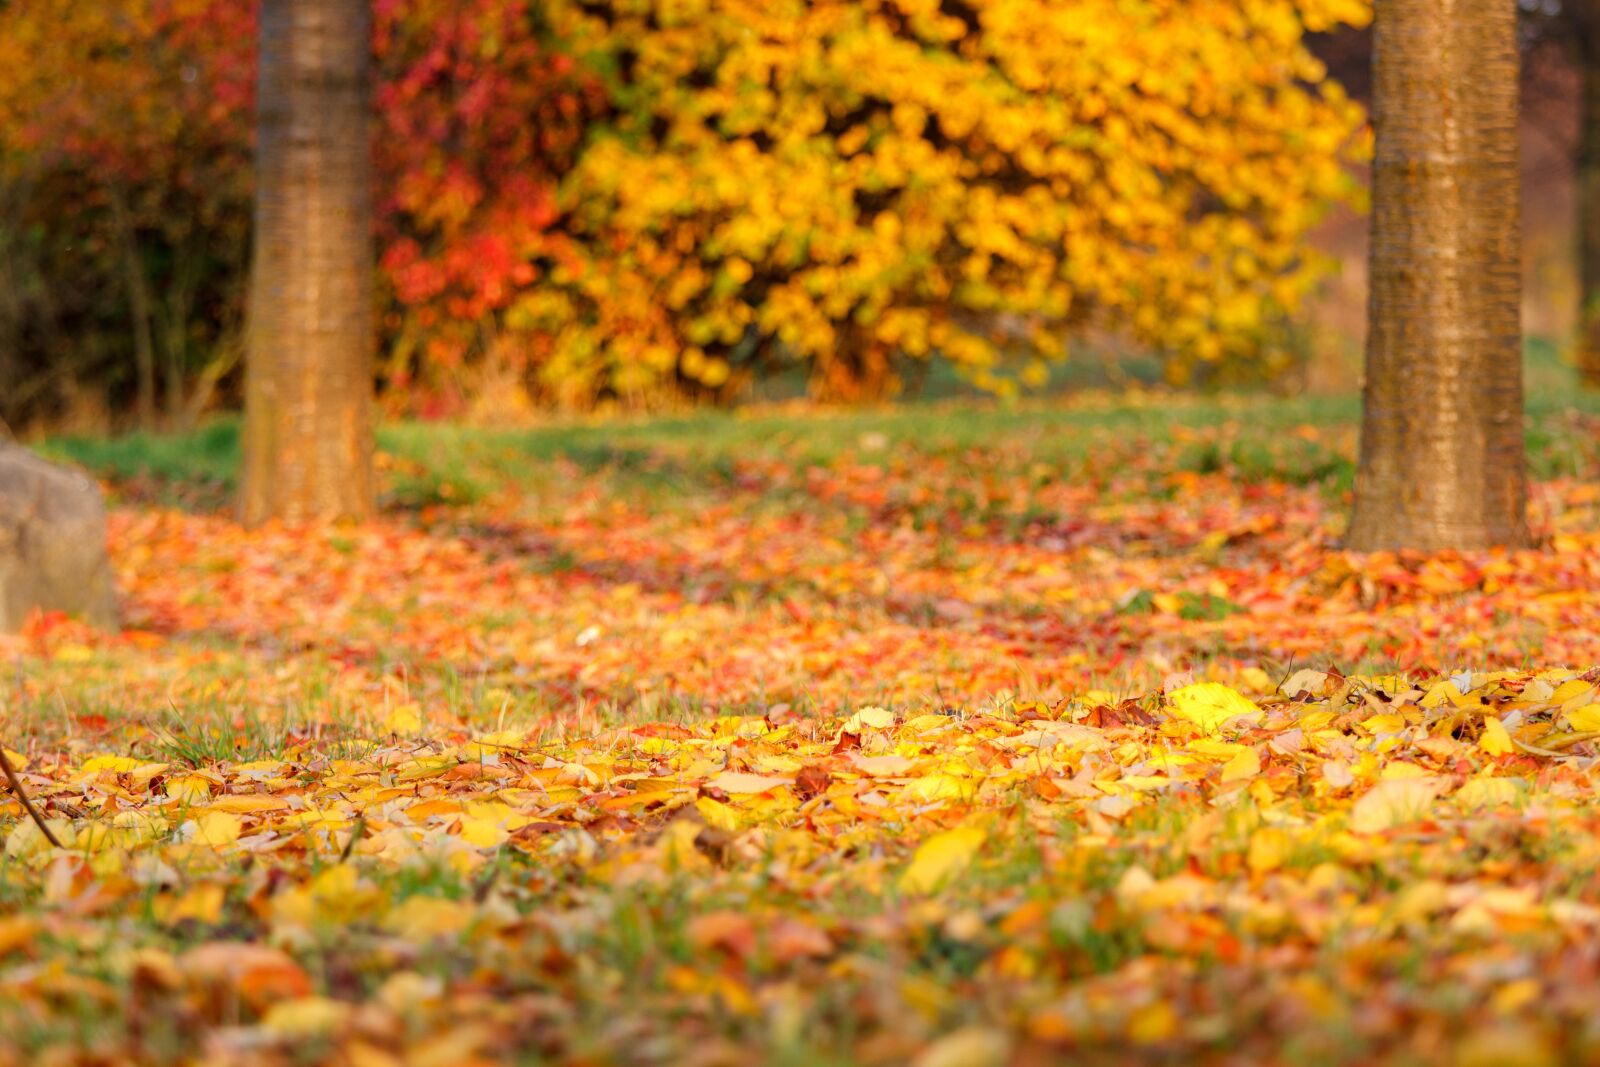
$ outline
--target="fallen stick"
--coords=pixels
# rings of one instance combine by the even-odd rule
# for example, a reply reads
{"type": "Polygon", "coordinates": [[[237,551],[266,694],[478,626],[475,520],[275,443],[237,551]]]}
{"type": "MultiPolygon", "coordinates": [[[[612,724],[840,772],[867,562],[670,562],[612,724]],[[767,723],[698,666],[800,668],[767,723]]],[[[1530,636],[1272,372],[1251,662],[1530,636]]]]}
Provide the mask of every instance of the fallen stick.
{"type": "Polygon", "coordinates": [[[11,789],[46,839],[53,846],[59,849],[63,847],[43,817],[27,794],[14,767],[6,754],[5,746],[0,743],[0,766],[11,789]]]}

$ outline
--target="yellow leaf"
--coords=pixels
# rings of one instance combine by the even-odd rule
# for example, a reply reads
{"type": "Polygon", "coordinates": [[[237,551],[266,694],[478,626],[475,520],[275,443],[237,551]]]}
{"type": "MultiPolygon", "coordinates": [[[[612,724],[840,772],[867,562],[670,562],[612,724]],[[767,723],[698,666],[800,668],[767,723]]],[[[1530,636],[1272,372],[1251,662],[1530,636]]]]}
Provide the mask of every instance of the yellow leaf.
{"type": "MultiPolygon", "coordinates": [[[[1275,691],[1275,687],[1270,676],[1259,667],[1246,667],[1240,672],[1239,677],[1240,682],[1252,691],[1269,694],[1275,691]]],[[[1223,589],[1223,595],[1227,592],[1223,589]]]]}
{"type": "Polygon", "coordinates": [[[1261,827],[1252,835],[1247,856],[1247,864],[1252,871],[1262,873],[1277,869],[1283,865],[1292,847],[1292,840],[1285,830],[1275,827],[1261,827]]]}
{"type": "Polygon", "coordinates": [[[1360,723],[1361,728],[1372,735],[1398,733],[1406,728],[1406,720],[1402,715],[1391,713],[1370,715],[1360,723]]]}
{"type": "Polygon", "coordinates": [[[1525,785],[1522,779],[1494,777],[1490,778],[1475,778],[1466,782],[1454,795],[1454,800],[1463,807],[1473,810],[1511,805],[1515,804],[1521,796],[1525,785]]]}
{"type": "Polygon", "coordinates": [[[1490,716],[1485,719],[1484,728],[1478,743],[1479,748],[1488,754],[1496,756],[1506,754],[1515,750],[1513,743],[1502,721],[1498,717],[1490,716]]]}
{"type": "Polygon", "coordinates": [[[1328,680],[1328,675],[1324,672],[1308,669],[1301,669],[1290,676],[1281,686],[1281,690],[1286,696],[1293,697],[1302,692],[1308,692],[1314,699],[1324,695],[1324,688],[1328,680]]]}
{"type": "Polygon", "coordinates": [[[1379,777],[1383,780],[1406,778],[1432,778],[1433,774],[1417,764],[1408,761],[1400,760],[1384,765],[1379,777]]]}
{"type": "Polygon", "coordinates": [[[978,782],[970,779],[964,779],[945,774],[932,774],[912,779],[902,792],[906,798],[922,801],[929,801],[943,799],[969,799],[976,791],[978,782]]]}
{"type": "Polygon", "coordinates": [[[1540,997],[1543,991],[1543,984],[1536,978],[1524,977],[1507,983],[1499,988],[1490,999],[1492,1010],[1498,1014],[1513,1014],[1528,1006],[1540,997]]]}
{"type": "Polygon", "coordinates": [[[723,771],[706,782],[705,787],[717,788],[731,794],[755,794],[791,785],[793,781],[788,778],[730,771],[723,771]]]}
{"type": "Polygon", "coordinates": [[[410,805],[406,810],[407,816],[415,822],[437,816],[452,816],[461,814],[463,810],[461,803],[457,801],[443,798],[433,798],[410,805]]]}
{"type": "Polygon", "coordinates": [[[1246,748],[1226,763],[1222,770],[1221,781],[1225,783],[1253,778],[1260,774],[1261,768],[1259,757],[1253,748],[1246,748]]]}
{"type": "Polygon", "coordinates": [[[1179,1019],[1173,1007],[1165,1001],[1156,1001],[1141,1008],[1132,1014],[1128,1023],[1128,1036],[1135,1044],[1146,1045],[1158,1044],[1171,1038],[1177,1031],[1179,1019]]]}
{"type": "Polygon", "coordinates": [[[1190,742],[1186,747],[1187,752],[1215,761],[1225,763],[1240,755],[1249,746],[1213,738],[1201,738],[1190,742]]]}
{"type": "Polygon", "coordinates": [[[859,735],[865,728],[884,730],[893,727],[895,720],[893,713],[881,707],[871,706],[860,709],[843,723],[843,731],[859,735]]]}
{"type": "Polygon", "coordinates": [[[1438,792],[1437,780],[1425,778],[1396,778],[1380,781],[1356,802],[1351,811],[1349,828],[1356,833],[1379,833],[1392,827],[1414,821],[1425,816],[1438,792]]]}
{"type": "Polygon", "coordinates": [[[164,791],[168,797],[186,803],[201,803],[208,798],[213,787],[212,783],[205,778],[197,775],[185,775],[169,779],[165,784],[164,791]]]}
{"type": "Polygon", "coordinates": [[[1432,685],[1419,703],[1423,708],[1433,708],[1447,703],[1454,704],[1459,701],[1462,695],[1459,688],[1451,680],[1443,680],[1432,685]]]}
{"type": "Polygon", "coordinates": [[[696,809],[709,825],[717,829],[728,831],[737,831],[743,828],[739,813],[735,809],[712,798],[702,797],[695,802],[696,809]]]}
{"type": "Polygon", "coordinates": [[[395,706],[384,718],[383,725],[386,732],[404,735],[416,734],[422,730],[423,718],[420,707],[412,702],[395,706]]]}
{"type": "Polygon", "coordinates": [[[1556,688],[1549,699],[1552,704],[1564,705],[1574,702],[1581,698],[1586,700],[1594,695],[1595,689],[1594,684],[1584,681],[1581,677],[1571,679],[1556,688]]]}
{"type": "MultiPolygon", "coordinates": [[[[53,849],[50,843],[32,820],[25,818],[13,827],[6,837],[5,854],[19,860],[48,853],[53,849]]],[[[76,836],[69,821],[61,818],[46,819],[51,830],[64,848],[75,848],[76,836]]]]}
{"type": "Polygon", "coordinates": [[[225,889],[221,883],[207,882],[195,886],[177,897],[156,897],[154,909],[158,921],[170,926],[189,919],[207,925],[218,923],[225,898],[225,889]]]}
{"type": "Polygon", "coordinates": [[[407,1067],[452,1067],[471,1062],[480,1062],[479,1049],[498,1035],[483,1024],[460,1024],[437,1035],[416,1040],[408,1043],[404,1062],[407,1067]]]}
{"type": "Polygon", "coordinates": [[[427,939],[457,936],[469,927],[476,916],[476,910],[470,902],[418,895],[410,897],[388,914],[383,923],[386,930],[409,937],[427,939]]]}
{"type": "Polygon", "coordinates": [[[129,757],[119,756],[104,755],[93,757],[86,761],[81,768],[82,773],[125,773],[134,770],[143,765],[143,761],[129,757]]]}
{"type": "Polygon", "coordinates": [[[1565,717],[1573,730],[1583,732],[1600,731],[1600,704],[1590,704],[1566,712],[1565,717]]]}
{"type": "Polygon", "coordinates": [[[1252,716],[1258,719],[1263,713],[1259,706],[1231,688],[1216,682],[1203,682],[1183,687],[1168,695],[1173,717],[1194,723],[1207,731],[1216,731],[1227,721],[1240,716],[1252,716]]]}
{"type": "Polygon", "coordinates": [[[976,826],[964,826],[937,834],[922,843],[914,855],[911,863],[899,880],[900,891],[907,893],[927,893],[933,891],[966,868],[987,837],[986,831],[976,826]]]}
{"type": "Polygon", "coordinates": [[[351,1010],[351,1004],[317,996],[311,996],[272,1004],[261,1021],[261,1029],[278,1036],[302,1039],[329,1035],[343,1026],[351,1010]]]}
{"type": "Polygon", "coordinates": [[[483,848],[497,847],[505,842],[513,832],[532,821],[531,817],[514,809],[504,801],[482,801],[467,804],[462,822],[461,840],[476,847],[483,848]]]}
{"type": "Polygon", "coordinates": [[[226,812],[236,814],[245,814],[285,810],[290,806],[287,801],[279,797],[264,795],[229,795],[220,797],[206,805],[206,810],[213,812],[226,812]]]}
{"type": "Polygon", "coordinates": [[[242,831],[242,822],[237,816],[226,812],[208,812],[187,824],[192,830],[191,840],[217,847],[222,847],[236,842],[242,831]]]}
{"type": "Polygon", "coordinates": [[[462,820],[460,837],[463,842],[477,848],[496,848],[503,844],[510,836],[510,831],[506,828],[504,820],[482,817],[470,817],[462,820]]]}
{"type": "Polygon", "coordinates": [[[913,1067],[1001,1067],[1011,1061],[1011,1040],[1004,1031],[980,1027],[968,1027],[945,1035],[930,1043],[911,1063],[913,1067]]]}
{"type": "Polygon", "coordinates": [[[400,766],[395,775],[397,781],[405,782],[414,781],[441,775],[457,765],[460,761],[453,756],[425,756],[400,766]]]}
{"type": "Polygon", "coordinates": [[[147,785],[150,780],[165,773],[169,766],[165,763],[143,763],[142,765],[128,772],[130,778],[135,784],[147,785]]]}

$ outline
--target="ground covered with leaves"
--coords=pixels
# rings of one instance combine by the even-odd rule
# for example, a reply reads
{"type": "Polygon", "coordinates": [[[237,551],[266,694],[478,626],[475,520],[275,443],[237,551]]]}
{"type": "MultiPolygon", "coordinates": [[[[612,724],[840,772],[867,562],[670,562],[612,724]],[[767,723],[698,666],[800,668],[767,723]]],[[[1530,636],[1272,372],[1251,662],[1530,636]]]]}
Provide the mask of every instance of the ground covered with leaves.
{"type": "Polygon", "coordinates": [[[401,428],[384,439],[388,510],[368,527],[242,530],[219,508],[232,439],[226,427],[178,444],[57,445],[107,476],[127,632],[108,638],[48,617],[8,643],[3,742],[62,847],[53,848],[8,792],[0,798],[0,1063],[457,1065],[474,1063],[921,1064],[1192,1062],[1554,1064],[1600,1058],[1600,811],[1593,800],[1600,725],[1600,480],[1588,416],[1534,418],[1536,551],[1468,556],[1356,556],[1339,550],[1353,442],[1349,411],[1263,402],[1232,405],[1051,404],[1009,412],[945,409],[834,418],[697,419],[519,434],[401,428]]]}

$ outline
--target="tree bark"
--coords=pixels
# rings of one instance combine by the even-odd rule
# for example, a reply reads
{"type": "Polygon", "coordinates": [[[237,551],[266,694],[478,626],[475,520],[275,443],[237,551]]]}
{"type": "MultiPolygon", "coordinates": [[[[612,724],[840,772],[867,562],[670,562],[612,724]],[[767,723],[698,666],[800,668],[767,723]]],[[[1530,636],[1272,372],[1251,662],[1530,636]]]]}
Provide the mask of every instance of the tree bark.
{"type": "Polygon", "coordinates": [[[1360,461],[1348,547],[1356,550],[1477,548],[1527,543],[1521,353],[1517,5],[1513,0],[1378,0],[1375,6],[1373,117],[1376,131],[1371,254],[1371,287],[1360,461]]]}
{"type": "Polygon", "coordinates": [[[1600,389],[1600,3],[1595,0],[1570,0],[1564,9],[1570,24],[1573,56],[1580,70],[1579,139],[1575,169],[1578,223],[1577,230],[1579,271],[1577,365],[1581,383],[1587,388],[1600,389]]]}
{"type": "Polygon", "coordinates": [[[255,235],[248,328],[241,516],[246,523],[368,517],[373,508],[372,441],[373,371],[371,177],[369,126],[370,58],[370,4],[364,0],[266,0],[261,4],[255,235]]]}

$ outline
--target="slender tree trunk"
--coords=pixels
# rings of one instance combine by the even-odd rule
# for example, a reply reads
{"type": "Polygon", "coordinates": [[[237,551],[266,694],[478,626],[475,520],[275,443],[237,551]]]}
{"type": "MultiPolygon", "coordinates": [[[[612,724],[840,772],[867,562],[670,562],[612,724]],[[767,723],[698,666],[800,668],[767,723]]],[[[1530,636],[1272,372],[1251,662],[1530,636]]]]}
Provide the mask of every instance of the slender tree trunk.
{"type": "Polygon", "coordinates": [[[113,186],[109,191],[109,199],[127,288],[132,319],[136,378],[136,406],[139,429],[148,432],[154,429],[156,410],[156,381],[151,302],[144,272],[124,195],[120,189],[113,186]]]}
{"type": "Polygon", "coordinates": [[[1571,25],[1573,46],[1571,52],[1579,67],[1582,81],[1579,120],[1580,129],[1576,163],[1577,228],[1579,272],[1577,362],[1581,382],[1587,388],[1600,389],[1600,3],[1595,0],[1569,0],[1568,13],[1571,25]]]}
{"type": "Polygon", "coordinates": [[[372,250],[369,130],[370,3],[365,0],[266,0],[261,4],[255,238],[247,348],[246,399],[241,515],[249,524],[275,517],[290,521],[365,517],[373,508],[372,443],[372,250]]]}
{"type": "Polygon", "coordinates": [[[1360,463],[1348,546],[1356,550],[1475,548],[1526,543],[1521,351],[1517,8],[1515,0],[1380,0],[1375,4],[1373,201],[1370,306],[1360,463]]]}
{"type": "Polygon", "coordinates": [[[163,303],[163,335],[165,413],[168,427],[175,430],[188,430],[184,392],[187,376],[190,323],[194,293],[203,262],[200,235],[191,226],[176,245],[167,296],[163,303]]]}

